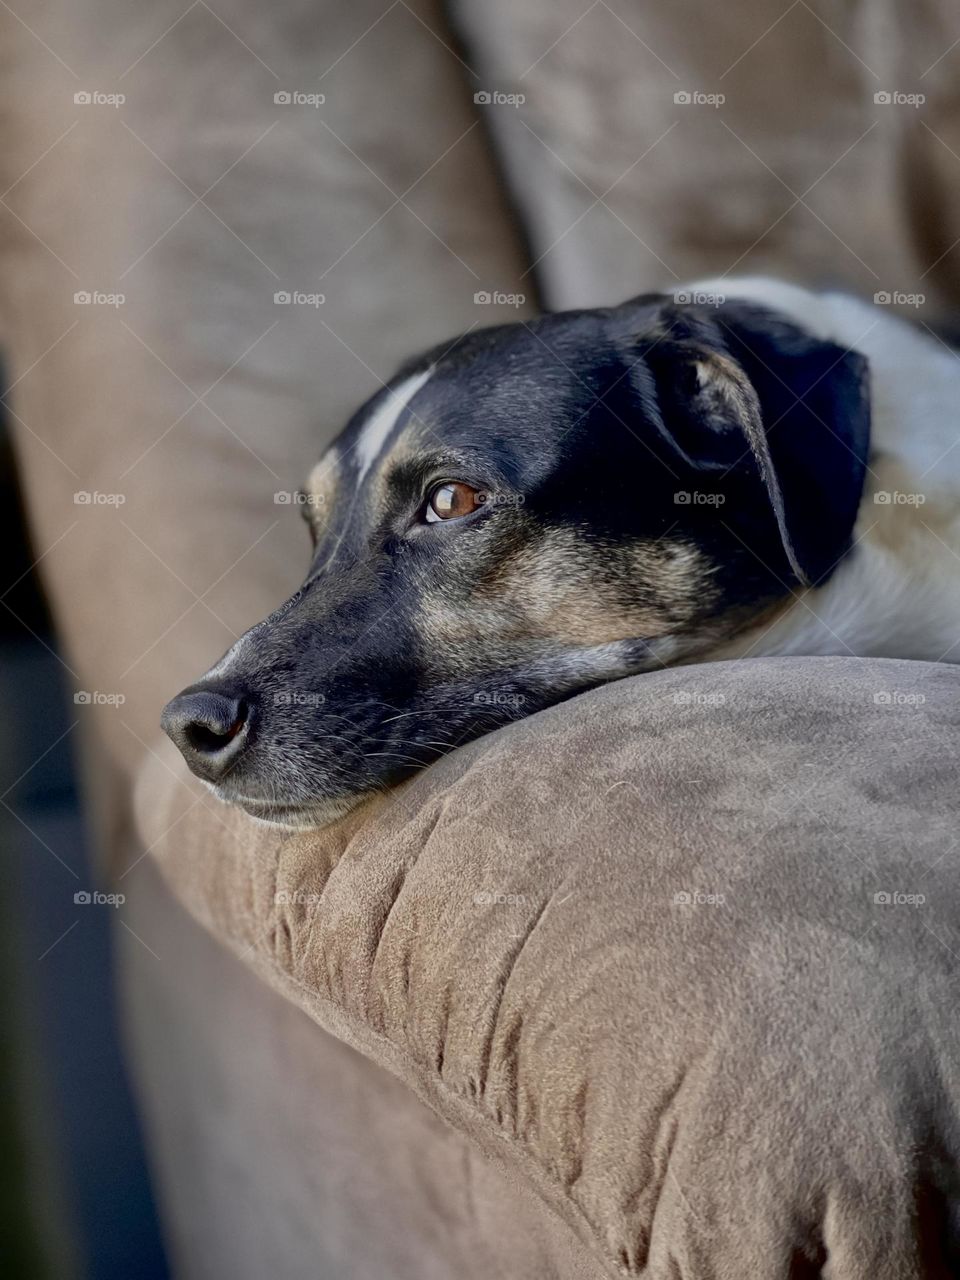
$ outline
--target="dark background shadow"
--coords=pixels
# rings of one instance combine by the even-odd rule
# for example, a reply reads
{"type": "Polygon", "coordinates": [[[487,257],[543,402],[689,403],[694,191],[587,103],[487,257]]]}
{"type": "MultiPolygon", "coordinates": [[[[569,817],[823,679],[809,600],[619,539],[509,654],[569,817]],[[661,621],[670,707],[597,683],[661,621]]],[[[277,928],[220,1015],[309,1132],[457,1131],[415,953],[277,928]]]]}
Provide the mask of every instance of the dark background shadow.
{"type": "Polygon", "coordinates": [[[71,706],[46,605],[36,577],[7,429],[0,423],[0,540],[4,549],[0,597],[0,945],[0,1253],[8,1280],[86,1276],[94,1280],[156,1280],[167,1275],[139,1130],[122,1061],[114,1007],[109,906],[77,912],[73,895],[93,884],[74,773],[71,706]]]}

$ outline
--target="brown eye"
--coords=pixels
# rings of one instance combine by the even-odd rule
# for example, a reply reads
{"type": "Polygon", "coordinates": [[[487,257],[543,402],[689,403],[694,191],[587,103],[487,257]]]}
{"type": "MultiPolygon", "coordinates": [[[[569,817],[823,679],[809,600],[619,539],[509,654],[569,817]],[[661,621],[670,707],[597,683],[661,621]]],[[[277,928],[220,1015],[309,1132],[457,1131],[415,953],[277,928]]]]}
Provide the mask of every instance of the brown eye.
{"type": "Polygon", "coordinates": [[[426,508],[425,519],[430,523],[461,518],[472,513],[480,507],[484,500],[484,495],[472,487],[462,482],[448,482],[437,486],[431,491],[426,508]]]}

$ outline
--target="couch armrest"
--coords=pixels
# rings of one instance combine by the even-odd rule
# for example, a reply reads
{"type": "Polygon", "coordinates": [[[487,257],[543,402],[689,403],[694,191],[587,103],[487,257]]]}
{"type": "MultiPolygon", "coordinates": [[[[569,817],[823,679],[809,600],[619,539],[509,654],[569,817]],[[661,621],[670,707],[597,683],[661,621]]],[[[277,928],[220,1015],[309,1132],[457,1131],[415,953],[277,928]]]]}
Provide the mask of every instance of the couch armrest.
{"type": "Polygon", "coordinates": [[[816,1274],[828,1255],[833,1277],[904,1278],[957,1258],[947,1205],[957,1194],[960,1037],[954,1011],[960,952],[957,930],[955,758],[960,740],[960,676],[932,663],[792,658],[681,668],[607,686],[471,744],[335,827],[285,837],[217,804],[158,753],[139,781],[140,833],[175,892],[193,915],[327,1029],[399,1076],[440,1115],[521,1176],[592,1248],[606,1273],[709,1277],[816,1274]]]}

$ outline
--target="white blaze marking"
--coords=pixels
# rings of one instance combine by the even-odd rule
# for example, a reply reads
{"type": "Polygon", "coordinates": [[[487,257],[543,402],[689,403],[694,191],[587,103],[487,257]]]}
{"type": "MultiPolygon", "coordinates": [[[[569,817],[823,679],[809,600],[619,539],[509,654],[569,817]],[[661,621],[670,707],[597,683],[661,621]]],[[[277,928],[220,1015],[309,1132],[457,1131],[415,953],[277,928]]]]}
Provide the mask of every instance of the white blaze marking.
{"type": "MultiPolygon", "coordinates": [[[[432,367],[419,374],[410,376],[390,393],[362,429],[356,448],[359,464],[358,485],[384,446],[400,415],[434,371],[432,367]]],[[[204,679],[230,673],[252,637],[266,623],[261,623],[240,637],[219,662],[205,673],[204,679]]],[[[334,475],[336,471],[336,462],[327,465],[327,474],[334,475]]],[[[313,474],[309,484],[314,485],[313,474]]],[[[324,465],[320,462],[315,470],[324,465]]]]}
{"type": "Polygon", "coordinates": [[[430,368],[421,373],[408,378],[391,391],[364,426],[356,446],[359,468],[357,483],[361,482],[372,464],[383,448],[402,412],[434,371],[430,368]]]}

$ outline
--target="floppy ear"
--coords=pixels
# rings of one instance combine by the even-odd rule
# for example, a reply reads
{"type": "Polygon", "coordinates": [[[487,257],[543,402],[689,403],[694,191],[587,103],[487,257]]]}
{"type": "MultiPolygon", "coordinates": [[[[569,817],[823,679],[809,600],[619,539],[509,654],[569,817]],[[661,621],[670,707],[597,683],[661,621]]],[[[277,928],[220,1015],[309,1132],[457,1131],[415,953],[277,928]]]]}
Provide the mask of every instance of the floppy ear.
{"type": "Polygon", "coordinates": [[[734,477],[750,467],[762,484],[790,572],[802,586],[824,582],[849,546],[863,491],[869,445],[870,409],[866,359],[857,353],[812,337],[763,307],[731,302],[694,316],[700,308],[666,309],[644,349],[644,362],[654,382],[661,421],[657,425],[676,454],[692,469],[734,477]]]}

